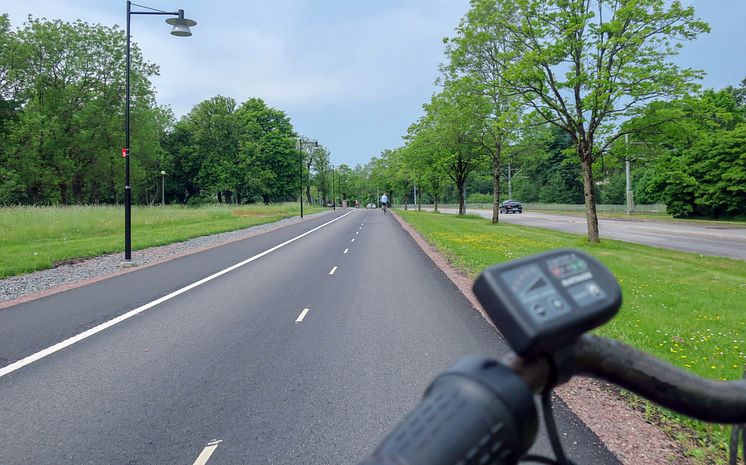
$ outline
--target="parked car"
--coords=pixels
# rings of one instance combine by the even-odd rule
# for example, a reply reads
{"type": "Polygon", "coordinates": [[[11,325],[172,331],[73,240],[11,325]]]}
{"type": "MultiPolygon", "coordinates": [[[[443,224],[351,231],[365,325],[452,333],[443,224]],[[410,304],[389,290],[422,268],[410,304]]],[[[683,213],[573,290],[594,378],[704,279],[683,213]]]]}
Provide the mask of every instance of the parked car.
{"type": "Polygon", "coordinates": [[[499,208],[499,213],[522,213],[522,205],[520,202],[513,200],[505,200],[499,208]]]}

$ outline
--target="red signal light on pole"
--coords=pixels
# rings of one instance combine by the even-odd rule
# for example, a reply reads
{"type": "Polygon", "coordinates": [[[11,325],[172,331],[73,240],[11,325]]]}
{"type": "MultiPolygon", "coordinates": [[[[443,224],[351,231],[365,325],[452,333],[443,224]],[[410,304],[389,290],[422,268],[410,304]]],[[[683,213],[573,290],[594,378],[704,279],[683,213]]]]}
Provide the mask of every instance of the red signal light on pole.
{"type": "Polygon", "coordinates": [[[122,158],[126,158],[128,154],[129,150],[126,148],[122,148],[122,158]]]}

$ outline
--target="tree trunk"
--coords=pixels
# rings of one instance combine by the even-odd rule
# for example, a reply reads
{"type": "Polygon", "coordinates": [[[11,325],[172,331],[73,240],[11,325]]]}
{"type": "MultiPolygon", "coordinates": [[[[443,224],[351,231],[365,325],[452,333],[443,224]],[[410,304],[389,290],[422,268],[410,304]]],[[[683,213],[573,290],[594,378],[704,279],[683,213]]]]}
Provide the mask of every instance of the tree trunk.
{"type": "Polygon", "coordinates": [[[59,185],[60,197],[60,201],[62,206],[67,206],[68,202],[67,195],[67,187],[68,189],[67,183],[60,183],[59,185]]]}
{"type": "Polygon", "coordinates": [[[600,243],[599,234],[598,221],[596,209],[596,205],[593,188],[592,159],[591,149],[587,143],[579,145],[578,151],[581,158],[581,164],[583,173],[584,195],[588,236],[589,243],[600,243]]]}
{"type": "Polygon", "coordinates": [[[438,210],[438,197],[436,194],[434,197],[434,210],[437,214],[438,210]]]}
{"type": "Polygon", "coordinates": [[[225,191],[224,195],[226,204],[232,204],[232,192],[230,191],[225,191]]]}
{"type": "Polygon", "coordinates": [[[223,201],[222,196],[222,192],[220,191],[217,192],[218,203],[221,204],[222,204],[223,201]]]}
{"type": "Polygon", "coordinates": [[[497,152],[492,157],[493,190],[493,201],[492,224],[495,224],[499,222],[499,206],[500,184],[500,163],[499,148],[496,148],[497,152]]]}
{"type": "Polygon", "coordinates": [[[306,187],[306,191],[307,205],[311,205],[312,203],[311,193],[310,184],[307,184],[306,187]]]}
{"type": "Polygon", "coordinates": [[[465,207],[465,198],[464,191],[465,181],[461,179],[457,184],[458,195],[459,203],[459,210],[458,215],[462,216],[466,214],[465,207]]]}

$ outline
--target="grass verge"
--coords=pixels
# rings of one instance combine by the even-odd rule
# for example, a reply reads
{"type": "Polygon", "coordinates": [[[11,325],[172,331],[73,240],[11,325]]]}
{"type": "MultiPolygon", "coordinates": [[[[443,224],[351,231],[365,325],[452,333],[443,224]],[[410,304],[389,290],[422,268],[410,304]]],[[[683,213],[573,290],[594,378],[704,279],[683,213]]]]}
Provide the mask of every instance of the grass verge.
{"type": "MultiPolygon", "coordinates": [[[[0,207],[0,278],[12,276],[53,267],[57,263],[115,252],[123,251],[124,229],[123,208],[119,206],[72,206],[68,207],[0,207]]],[[[195,237],[229,231],[277,221],[284,218],[299,215],[299,205],[286,203],[273,205],[211,206],[195,208],[180,206],[132,207],[132,244],[133,250],[179,242],[195,237]]],[[[323,210],[317,207],[306,207],[308,214],[323,210]]]]}
{"type": "MultiPolygon", "coordinates": [[[[746,267],[742,261],[691,254],[607,239],[596,245],[589,244],[585,237],[542,229],[505,224],[491,225],[487,219],[398,210],[398,214],[415,228],[459,268],[474,276],[487,266],[531,254],[562,247],[578,248],[593,254],[611,269],[621,284],[624,294],[624,303],[617,317],[595,332],[627,343],[699,375],[720,380],[741,378],[746,360],[746,317],[743,312],[746,307],[746,267]]],[[[725,463],[730,427],[697,422],[643,401],[640,406],[678,441],[684,442],[689,454],[702,463],[725,463]]]]}

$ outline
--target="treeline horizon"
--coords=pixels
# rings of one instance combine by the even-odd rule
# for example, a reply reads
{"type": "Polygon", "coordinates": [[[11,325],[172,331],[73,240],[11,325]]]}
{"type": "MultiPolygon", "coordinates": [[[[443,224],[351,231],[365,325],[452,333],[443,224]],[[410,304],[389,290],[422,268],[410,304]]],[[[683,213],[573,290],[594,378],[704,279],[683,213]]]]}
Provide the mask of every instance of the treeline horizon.
{"type": "MultiPolygon", "coordinates": [[[[0,205],[118,204],[124,201],[124,160],[125,34],[119,27],[31,18],[14,31],[7,15],[0,15],[0,205]]],[[[332,169],[326,147],[296,133],[285,112],[267,106],[263,100],[253,97],[240,104],[230,97],[216,96],[197,104],[177,122],[170,108],[157,104],[151,78],[159,73],[158,66],[146,61],[136,43],[132,44],[131,68],[131,138],[130,157],[133,203],[152,204],[161,201],[163,183],[168,203],[199,204],[213,202],[273,202],[298,199],[300,183],[299,163],[303,163],[303,183],[307,200],[330,201],[332,169]]],[[[343,176],[350,169],[343,165],[337,168],[343,176]]],[[[337,181],[337,189],[346,187],[344,182],[337,181]]]]}
{"type": "MultiPolygon", "coordinates": [[[[216,96],[199,103],[177,121],[171,109],[157,104],[151,78],[159,73],[158,66],[146,61],[136,43],[132,49],[131,183],[134,203],[146,205],[165,202],[187,204],[297,201],[301,191],[306,203],[374,202],[385,191],[399,203],[413,203],[416,187],[419,201],[456,203],[493,201],[493,222],[498,222],[497,203],[509,197],[526,202],[583,203],[592,227],[596,203],[619,204],[626,202],[624,160],[630,159],[634,203],[664,203],[673,216],[722,218],[746,216],[746,82],[719,90],[699,90],[700,71],[673,67],[667,59],[675,54],[675,40],[690,40],[709,27],[695,18],[693,8],[663,8],[662,0],[644,0],[614,13],[628,16],[627,21],[608,20],[601,34],[593,14],[572,9],[581,4],[565,3],[554,13],[570,27],[582,27],[584,36],[576,40],[551,30],[539,31],[543,42],[554,46],[529,52],[518,27],[526,17],[543,17],[551,6],[535,0],[521,2],[520,7],[508,0],[474,0],[452,38],[447,39],[438,90],[423,107],[423,116],[409,127],[402,146],[383,152],[364,164],[331,166],[329,150],[322,143],[296,133],[287,114],[254,97],[240,103],[228,96],[216,96]],[[564,51],[573,46],[589,57],[606,49],[613,38],[626,55],[617,74],[607,76],[586,59],[578,61],[579,76],[557,75],[557,92],[546,96],[537,90],[552,88],[545,72],[558,60],[572,60],[564,51]],[[625,27],[636,24],[657,39],[639,43],[628,36],[625,27]],[[578,100],[568,89],[577,84],[578,100]],[[620,85],[621,79],[635,80],[632,84],[620,85]],[[595,120],[576,115],[597,115],[595,120]]],[[[125,36],[119,27],[31,18],[14,31],[6,15],[0,15],[0,205],[117,204],[123,202],[124,178],[124,104],[125,36]]],[[[605,0],[589,2],[610,7],[605,0]]]]}

